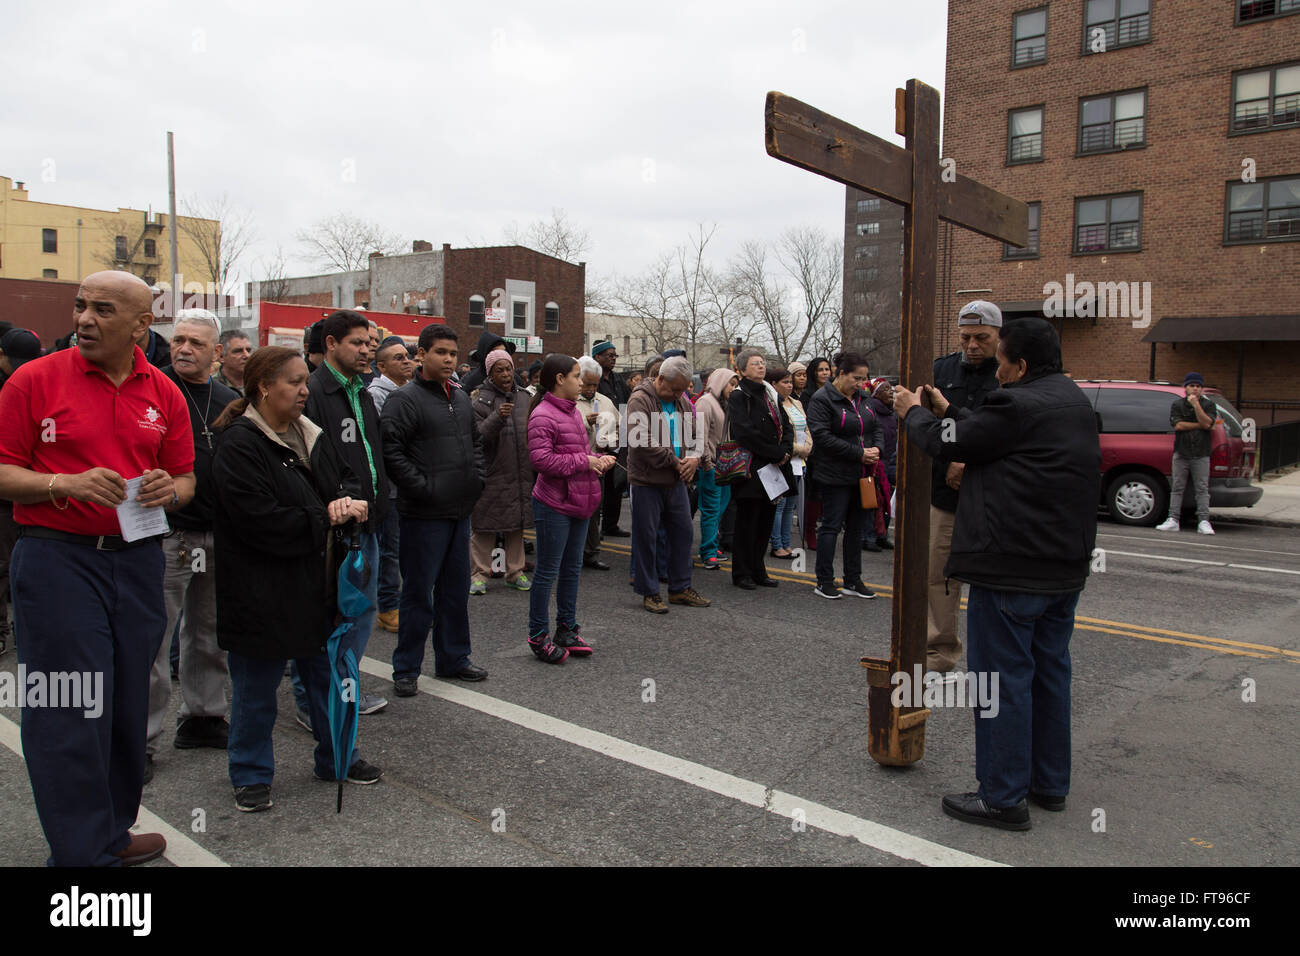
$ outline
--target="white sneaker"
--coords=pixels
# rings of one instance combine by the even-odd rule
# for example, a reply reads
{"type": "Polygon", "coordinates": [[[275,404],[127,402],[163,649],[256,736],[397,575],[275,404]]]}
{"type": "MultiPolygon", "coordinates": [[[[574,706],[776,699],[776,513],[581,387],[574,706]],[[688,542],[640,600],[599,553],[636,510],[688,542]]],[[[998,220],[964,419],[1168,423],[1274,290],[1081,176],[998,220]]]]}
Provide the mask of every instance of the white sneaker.
{"type": "Polygon", "coordinates": [[[1170,517],[1164,522],[1156,527],[1155,530],[1160,531],[1176,531],[1180,530],[1180,523],[1176,518],[1170,517]]]}
{"type": "Polygon", "coordinates": [[[1215,534],[1213,529],[1208,520],[1203,520],[1198,523],[1197,530],[1198,534],[1211,535],[1215,534]]]}

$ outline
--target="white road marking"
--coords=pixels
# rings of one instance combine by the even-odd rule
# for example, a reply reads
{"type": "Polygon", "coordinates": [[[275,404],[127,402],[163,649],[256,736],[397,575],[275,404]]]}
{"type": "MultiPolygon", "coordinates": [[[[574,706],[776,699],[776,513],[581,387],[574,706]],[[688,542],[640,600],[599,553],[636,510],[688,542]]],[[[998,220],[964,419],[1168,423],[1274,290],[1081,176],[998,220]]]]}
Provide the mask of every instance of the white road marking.
{"type": "MultiPolygon", "coordinates": [[[[146,808],[142,804],[133,831],[142,832],[157,832],[162,834],[168,845],[163,856],[175,865],[183,867],[208,866],[224,867],[229,865],[185,835],[171,826],[146,808]]],[[[21,758],[23,755],[19,725],[0,714],[0,743],[21,758]]]]}
{"type": "Polygon", "coordinates": [[[1251,565],[1209,560],[1188,558],[1150,553],[1121,551],[1107,548],[1104,551],[1107,556],[1114,555],[1129,556],[1159,560],[1221,567],[1228,568],[1294,575],[1300,575],[1300,570],[1251,565]]]}
{"type": "Polygon", "coordinates": [[[1157,537],[1099,532],[1097,538],[1115,538],[1138,542],[1146,542],[1159,545],[1212,550],[1222,550],[1237,551],[1253,554],[1272,554],[1300,558],[1300,552],[1292,551],[1282,551],[1254,548],[1244,548],[1225,545],[1211,544],[1205,541],[1193,540],[1187,540],[1171,535],[1157,537]]]}
{"type": "MultiPolygon", "coordinates": [[[[801,810],[808,826],[850,838],[892,855],[931,866],[1004,866],[998,862],[972,855],[724,772],[617,738],[451,683],[420,676],[419,687],[425,693],[697,787],[792,820],[795,810],[801,810]]],[[[392,664],[364,656],[360,666],[361,672],[386,679],[392,678],[392,664]]]]}

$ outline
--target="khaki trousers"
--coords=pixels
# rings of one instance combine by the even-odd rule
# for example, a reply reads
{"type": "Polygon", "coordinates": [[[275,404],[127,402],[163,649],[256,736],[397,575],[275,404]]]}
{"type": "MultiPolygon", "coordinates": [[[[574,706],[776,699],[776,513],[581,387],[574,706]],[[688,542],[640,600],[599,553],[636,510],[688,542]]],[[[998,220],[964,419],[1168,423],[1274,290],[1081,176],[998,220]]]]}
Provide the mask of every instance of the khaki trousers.
{"type": "Polygon", "coordinates": [[[961,583],[954,580],[945,584],[944,567],[949,556],[955,515],[931,505],[930,509],[926,671],[947,672],[959,665],[963,650],[958,629],[958,616],[961,594],[961,583]]]}
{"type": "MultiPolygon", "coordinates": [[[[486,579],[490,578],[493,553],[497,532],[474,532],[471,536],[470,544],[472,577],[486,579]]],[[[513,581],[525,570],[525,556],[523,530],[503,532],[506,565],[505,570],[507,580],[513,581]]]]}

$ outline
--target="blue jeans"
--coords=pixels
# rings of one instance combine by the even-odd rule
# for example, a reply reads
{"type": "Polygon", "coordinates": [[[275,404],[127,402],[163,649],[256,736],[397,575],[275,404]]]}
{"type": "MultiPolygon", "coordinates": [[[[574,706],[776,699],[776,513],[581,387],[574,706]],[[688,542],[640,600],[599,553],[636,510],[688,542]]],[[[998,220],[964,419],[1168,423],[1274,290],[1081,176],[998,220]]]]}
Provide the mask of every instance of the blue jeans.
{"type": "Polygon", "coordinates": [[[536,531],[536,564],[529,596],[529,616],[528,633],[530,638],[549,633],[548,622],[551,593],[556,590],[556,625],[576,626],[577,602],[583,555],[589,519],[576,518],[562,513],[533,498],[532,502],[536,531]]]}
{"type": "Polygon", "coordinates": [[[20,639],[17,645],[18,662],[29,674],[66,672],[83,675],[97,701],[79,706],[22,707],[21,740],[38,816],[52,854],[47,862],[57,866],[118,866],[116,854],[128,845],[140,804],[145,766],[150,671],[164,639],[166,620],[163,590],[164,558],[161,546],[152,542],[119,552],[101,551],[82,544],[23,536],[14,546],[10,568],[13,612],[20,639]]]}
{"type": "MultiPolygon", "coordinates": [[[[361,548],[364,559],[371,572],[367,580],[366,594],[371,608],[357,619],[350,634],[345,635],[341,643],[341,651],[351,647],[359,664],[363,656],[373,629],[378,597],[379,577],[379,548],[377,534],[364,532],[361,536],[361,548]]],[[[300,712],[309,713],[309,706],[306,692],[295,662],[291,666],[291,680],[295,702],[300,712]]]]}
{"type": "Polygon", "coordinates": [[[1069,789],[1071,757],[1070,746],[1070,697],[1071,663],[1068,647],[1080,592],[1052,595],[996,591],[971,584],[968,605],[968,667],[977,674],[999,675],[997,716],[983,718],[978,707],[975,713],[976,773],[980,794],[991,807],[1015,806],[1030,789],[1047,795],[1066,796],[1069,789]]]}
{"type": "Polygon", "coordinates": [[[776,510],[770,538],[771,549],[789,549],[792,529],[793,519],[799,505],[800,499],[798,495],[787,496],[776,500],[776,510]]]}
{"type": "Polygon", "coordinates": [[[469,549],[470,529],[469,519],[424,519],[402,516],[400,520],[400,554],[403,580],[397,645],[393,653],[394,680],[419,677],[431,627],[436,675],[452,676],[470,664],[470,640],[468,606],[471,566],[469,549]]]}
{"type": "Polygon", "coordinates": [[[722,517],[727,508],[731,494],[731,485],[718,485],[715,481],[715,470],[700,472],[698,492],[701,538],[699,551],[701,558],[706,560],[717,553],[719,541],[719,530],[722,517]]]}
{"type": "Polygon", "coordinates": [[[394,499],[377,534],[379,546],[378,602],[377,607],[380,613],[398,609],[400,603],[401,583],[399,556],[400,527],[394,499]]]}
{"type": "MultiPolygon", "coordinates": [[[[259,659],[231,651],[228,657],[232,688],[232,700],[228,752],[229,774],[232,785],[236,788],[258,784],[272,785],[274,774],[273,734],[277,711],[277,689],[283,674],[285,661],[259,659]]],[[[303,677],[306,707],[317,743],[314,758],[314,769],[317,776],[332,780],[335,776],[333,751],[327,709],[331,683],[327,656],[323,653],[295,660],[296,672],[303,677]]],[[[360,757],[354,752],[353,763],[360,757]]]]}

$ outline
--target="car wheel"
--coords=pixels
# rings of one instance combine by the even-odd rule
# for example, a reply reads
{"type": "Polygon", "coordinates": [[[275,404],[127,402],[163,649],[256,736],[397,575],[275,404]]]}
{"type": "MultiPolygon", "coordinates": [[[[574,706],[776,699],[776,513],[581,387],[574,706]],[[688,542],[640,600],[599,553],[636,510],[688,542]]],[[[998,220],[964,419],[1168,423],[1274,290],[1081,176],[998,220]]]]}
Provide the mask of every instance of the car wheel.
{"type": "Polygon", "coordinates": [[[1131,472],[1120,475],[1109,485],[1106,495],[1106,506],[1112,518],[1119,523],[1137,526],[1154,526],[1163,518],[1167,503],[1167,493],[1162,482],[1146,473],[1131,472]]]}

